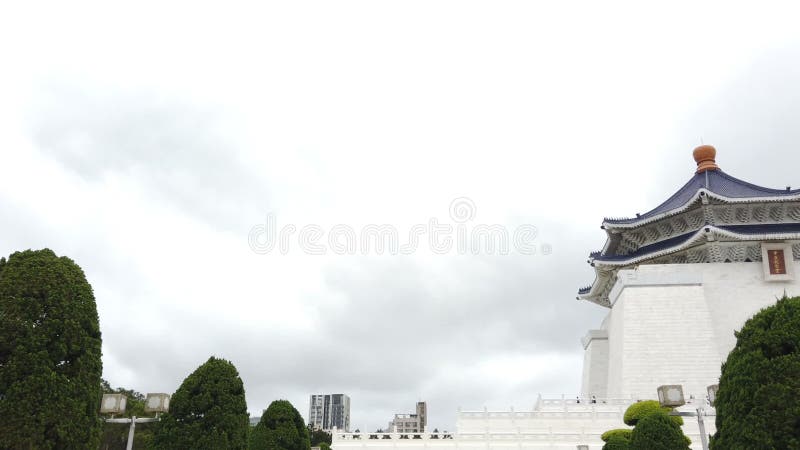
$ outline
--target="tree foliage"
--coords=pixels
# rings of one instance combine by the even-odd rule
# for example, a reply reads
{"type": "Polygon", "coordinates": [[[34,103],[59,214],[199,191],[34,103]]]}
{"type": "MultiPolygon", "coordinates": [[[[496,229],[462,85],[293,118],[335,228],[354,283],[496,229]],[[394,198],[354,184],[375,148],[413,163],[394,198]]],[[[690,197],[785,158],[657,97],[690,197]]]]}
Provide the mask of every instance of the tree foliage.
{"type": "Polygon", "coordinates": [[[680,426],[673,421],[666,413],[660,411],[645,416],[640,419],[632,432],[629,447],[630,450],[688,450],[690,441],[683,433],[680,426]]]}
{"type": "Polygon", "coordinates": [[[12,254],[9,259],[0,261],[0,419],[0,448],[73,449],[97,448],[102,427],[99,412],[101,396],[101,336],[96,305],[92,289],[80,267],[67,257],[59,257],[49,248],[37,251],[29,250],[12,254]]]}
{"type": "Polygon", "coordinates": [[[152,449],[236,450],[246,449],[249,429],[249,418],[242,381],[234,365],[226,360],[212,357],[187,377],[171,398],[170,405],[170,412],[163,415],[155,428],[152,449]]]}
{"type": "Polygon", "coordinates": [[[286,400],[276,400],[271,403],[251,433],[250,450],[310,450],[310,444],[309,433],[299,412],[286,400]]]}
{"type": "Polygon", "coordinates": [[[332,435],[324,430],[310,430],[310,443],[311,447],[321,446],[319,444],[325,443],[329,445],[332,443],[332,435]]]}
{"type": "Polygon", "coordinates": [[[630,440],[622,435],[613,435],[604,441],[606,442],[602,448],[602,450],[628,450],[630,445],[630,440]]]}
{"type": "Polygon", "coordinates": [[[737,343],[722,367],[719,389],[715,403],[717,432],[712,440],[712,449],[760,448],[800,448],[800,351],[800,297],[788,298],[784,296],[774,305],[762,310],[747,321],[741,330],[736,333],[737,343]]]}
{"type": "MultiPolygon", "coordinates": [[[[667,414],[673,409],[668,407],[662,407],[657,400],[644,400],[633,404],[625,411],[623,419],[624,423],[630,426],[636,426],[639,420],[652,414],[662,412],[667,414]]],[[[679,416],[667,416],[678,425],[683,425],[683,419],[679,416]]]]}

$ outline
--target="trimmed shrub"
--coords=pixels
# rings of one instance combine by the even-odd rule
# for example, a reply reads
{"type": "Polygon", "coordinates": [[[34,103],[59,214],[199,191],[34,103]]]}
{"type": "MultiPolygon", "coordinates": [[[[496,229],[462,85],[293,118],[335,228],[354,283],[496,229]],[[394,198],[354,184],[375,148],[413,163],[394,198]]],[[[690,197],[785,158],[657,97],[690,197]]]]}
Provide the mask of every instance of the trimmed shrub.
{"type": "Polygon", "coordinates": [[[679,425],[672,420],[672,417],[663,412],[655,412],[639,419],[637,424],[632,433],[629,448],[631,450],[688,450],[690,442],[688,438],[684,435],[679,425]]]}
{"type": "MultiPolygon", "coordinates": [[[[657,413],[664,413],[666,416],[672,409],[668,407],[662,407],[657,400],[645,400],[632,404],[626,411],[623,419],[625,424],[631,426],[636,426],[639,420],[652,414],[657,413]]],[[[679,416],[667,416],[678,425],[683,425],[683,419],[679,416]]]]}
{"type": "Polygon", "coordinates": [[[626,438],[621,435],[612,435],[606,442],[602,449],[603,450],[629,450],[630,446],[630,441],[626,438]]]}
{"type": "Polygon", "coordinates": [[[613,438],[617,437],[621,437],[629,441],[632,431],[631,429],[613,429],[603,433],[600,438],[605,442],[609,442],[613,438]]]}

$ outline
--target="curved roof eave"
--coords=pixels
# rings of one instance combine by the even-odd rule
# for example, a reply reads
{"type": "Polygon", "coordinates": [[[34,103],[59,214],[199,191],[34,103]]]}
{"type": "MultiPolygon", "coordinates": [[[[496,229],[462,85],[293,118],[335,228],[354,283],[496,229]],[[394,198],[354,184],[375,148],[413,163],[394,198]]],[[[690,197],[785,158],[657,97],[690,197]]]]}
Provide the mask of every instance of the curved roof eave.
{"type": "Polygon", "coordinates": [[[710,225],[706,225],[680,244],[651,253],[627,259],[615,260],[604,260],[597,258],[592,261],[594,264],[606,266],[624,266],[643,263],[642,262],[685,250],[697,244],[699,240],[704,239],[707,234],[712,233],[716,236],[724,237],[735,240],[742,241],[773,240],[773,239],[788,240],[795,240],[800,239],[800,231],[790,232],[768,233],[758,233],[750,234],[737,232],[710,225]]]}
{"type": "MultiPolygon", "coordinates": [[[[624,260],[612,261],[592,260],[592,264],[610,267],[616,270],[642,263],[642,262],[675,253],[695,246],[700,241],[705,239],[707,234],[712,233],[716,236],[740,241],[783,240],[800,240],[800,231],[764,233],[743,233],[714,226],[706,225],[680,244],[652,253],[624,260]]],[[[598,286],[599,277],[596,277],[589,289],[581,289],[578,293],[578,299],[592,302],[601,306],[610,307],[607,303],[601,300],[602,288],[598,286]]]]}

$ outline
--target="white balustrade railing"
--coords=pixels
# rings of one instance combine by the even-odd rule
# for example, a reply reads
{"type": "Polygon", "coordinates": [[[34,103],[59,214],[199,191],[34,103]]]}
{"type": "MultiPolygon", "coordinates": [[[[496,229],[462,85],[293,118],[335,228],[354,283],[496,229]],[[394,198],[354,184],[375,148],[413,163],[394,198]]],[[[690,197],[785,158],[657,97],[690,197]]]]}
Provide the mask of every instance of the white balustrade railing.
{"type": "Polygon", "coordinates": [[[455,433],[440,432],[408,433],[386,432],[370,432],[366,433],[360,432],[332,432],[333,441],[371,440],[448,440],[454,438],[455,433]]]}
{"type": "Polygon", "coordinates": [[[561,396],[561,398],[545,398],[540,395],[537,399],[536,403],[532,411],[515,411],[511,409],[507,411],[492,411],[485,409],[483,411],[467,410],[459,410],[458,415],[459,419],[478,418],[484,419],[488,418],[493,419],[514,418],[537,418],[546,413],[545,417],[547,417],[556,410],[564,412],[572,412],[601,411],[606,412],[610,410],[614,412],[621,410],[624,412],[624,408],[636,402],[636,399],[628,398],[594,398],[590,399],[568,398],[561,396]]]}
{"type": "Polygon", "coordinates": [[[338,432],[332,434],[334,443],[344,443],[349,441],[355,444],[357,440],[365,444],[370,441],[374,442],[386,440],[391,441],[424,441],[439,440],[443,442],[452,440],[459,441],[547,441],[558,442],[580,440],[599,440],[600,432],[560,432],[549,430],[539,430],[535,431],[527,430],[526,431],[508,432],[466,433],[387,433],[383,432],[361,433],[344,433],[338,432]]]}

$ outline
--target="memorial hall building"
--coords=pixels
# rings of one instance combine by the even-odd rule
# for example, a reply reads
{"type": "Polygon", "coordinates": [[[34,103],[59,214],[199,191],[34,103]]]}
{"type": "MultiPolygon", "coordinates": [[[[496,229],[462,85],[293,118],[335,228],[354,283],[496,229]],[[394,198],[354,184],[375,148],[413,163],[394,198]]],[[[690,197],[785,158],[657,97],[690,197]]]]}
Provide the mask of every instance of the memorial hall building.
{"type": "MultiPolygon", "coordinates": [[[[333,450],[356,448],[457,448],[531,450],[588,448],[598,450],[604,445],[599,435],[608,430],[625,427],[622,414],[632,402],[657,398],[656,389],[662,385],[682,385],[687,404],[680,410],[691,411],[703,406],[707,414],[705,422],[707,434],[714,434],[714,411],[706,399],[707,386],[718,383],[721,365],[736,343],[734,334],[752,315],[784,295],[800,295],[796,274],[800,269],[800,189],[760,187],[727,174],[717,165],[715,148],[704,144],[693,151],[696,166],[688,181],[678,187],[674,194],[650,211],[631,218],[604,218],[601,227],[607,238],[602,249],[590,254],[588,261],[596,273],[592,284],[578,291],[579,307],[598,307],[607,309],[605,319],[583,337],[584,361],[580,396],[541,397],[520,400],[535,406],[527,411],[457,411],[456,432],[407,434],[391,433],[334,433],[333,450]]],[[[685,417],[684,431],[691,439],[694,450],[702,448],[697,419],[685,417]]]]}

